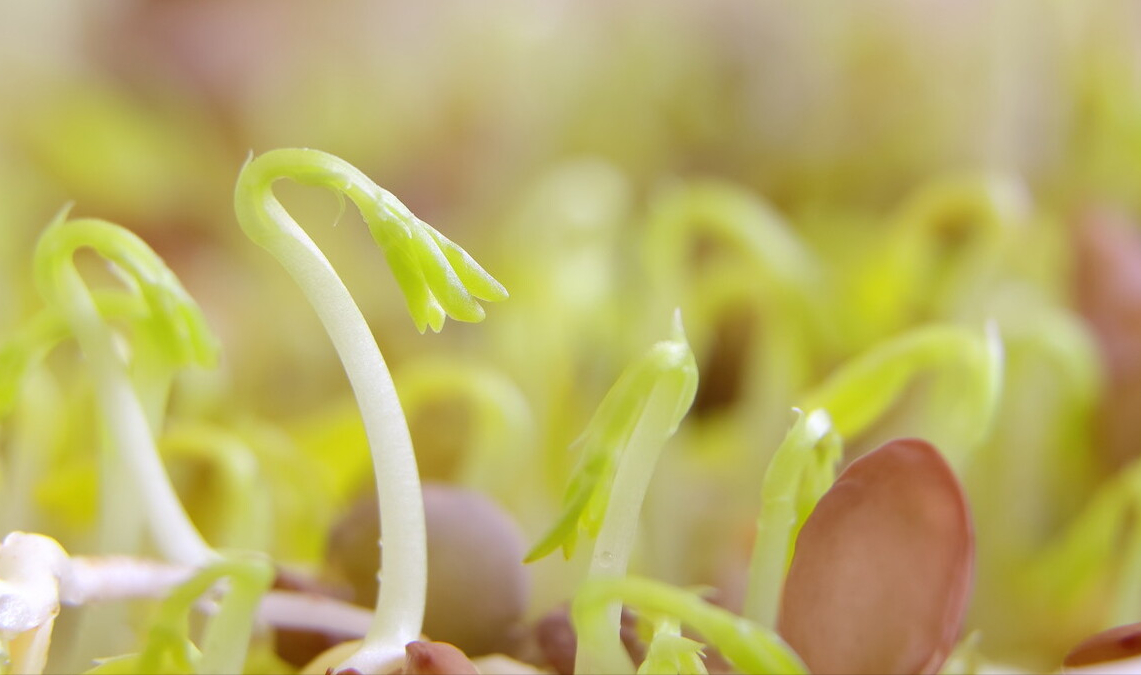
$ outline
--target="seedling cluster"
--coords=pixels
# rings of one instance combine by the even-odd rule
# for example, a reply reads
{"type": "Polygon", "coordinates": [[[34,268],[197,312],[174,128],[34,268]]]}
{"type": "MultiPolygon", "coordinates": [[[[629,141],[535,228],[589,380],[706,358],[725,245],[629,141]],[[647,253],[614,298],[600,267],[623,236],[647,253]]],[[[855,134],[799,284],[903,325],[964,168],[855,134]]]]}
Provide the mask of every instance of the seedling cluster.
{"type": "MultiPolygon", "coordinates": [[[[1010,606],[1028,612],[1045,596],[1083,619],[1086,633],[1136,621],[1141,585],[1138,467],[1132,466],[1091,489],[1088,511],[1057,529],[1011,541],[990,518],[1018,495],[1003,484],[1040,489],[1066,472],[1083,481],[1095,468],[1042,433],[1039,458],[1014,445],[1026,413],[1018,408],[1043,372],[1070,385],[1038,412],[1059,439],[1080,437],[1093,411],[1101,375],[1093,331],[1062,303],[1039,295],[1005,263],[1032,234],[1029,206],[1015,183],[993,178],[955,177],[924,187],[898,210],[881,256],[835,268],[755,195],[727,183],[697,182],[670,186],[655,196],[624,279],[604,264],[620,241],[603,203],[569,246],[536,243],[536,257],[504,265],[516,296],[485,329],[501,352],[482,363],[442,358],[405,362],[391,375],[376,336],[333,266],[273,191],[279,179],[325,189],[355,205],[395,279],[418,331],[441,331],[446,318],[476,323],[509,292],[467,253],[350,164],[318,150],[282,149],[251,157],[238,173],[233,209],[242,231],[280,263],[315,310],[343,366],[359,409],[376,487],[329,530],[326,560],[298,567],[268,533],[282,502],[301,512],[333,493],[315,476],[290,475],[291,443],[273,430],[170,415],[171,403],[187,371],[215,368],[222,347],[200,307],[149,244],[119,225],[60,212],[41,232],[32,257],[42,308],[0,340],[0,408],[7,535],[0,547],[0,671],[73,670],[96,673],[359,672],[797,673],[985,671],[988,617],[970,618],[971,593],[1022,570],[1010,606]],[[80,462],[96,471],[93,537],[82,538],[35,512],[65,513],[68,501],[44,486],[67,482],[65,465],[80,462]],[[410,426],[466,429],[449,483],[424,487],[410,426]],[[91,252],[111,269],[118,284],[87,282],[91,252]],[[51,425],[70,426],[93,414],[82,443],[58,437],[51,425]],[[194,482],[185,458],[207,467],[222,488],[194,482]],[[980,287],[1000,299],[978,306],[980,287]],[[467,423],[439,410],[467,409],[467,423]],[[952,215],[963,231],[943,231],[952,215]],[[1024,480],[1028,462],[1041,480],[1024,480]]],[[[1104,650],[1141,631],[1127,626],[1083,644],[1065,662],[1072,669],[1131,654],[1104,650]]],[[[579,186],[612,179],[580,165],[552,175],[536,194],[580,194],[579,186]]],[[[347,452],[329,443],[319,461],[347,452]]]]}

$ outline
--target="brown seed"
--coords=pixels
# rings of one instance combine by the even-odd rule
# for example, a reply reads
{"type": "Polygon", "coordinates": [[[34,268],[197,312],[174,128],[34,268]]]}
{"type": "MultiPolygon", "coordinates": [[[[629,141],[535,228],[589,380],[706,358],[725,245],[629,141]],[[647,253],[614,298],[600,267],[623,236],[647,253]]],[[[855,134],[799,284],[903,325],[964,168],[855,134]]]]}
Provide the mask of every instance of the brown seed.
{"type": "Polygon", "coordinates": [[[974,542],[968,506],[955,475],[937,450],[923,440],[907,439],[890,442],[852,463],[819,502],[800,532],[784,589],[778,623],[779,632],[814,673],[935,673],[945,660],[959,634],[972,583],[974,542]]]}
{"type": "MultiPolygon", "coordinates": [[[[299,668],[310,662],[319,654],[335,645],[358,636],[326,631],[277,628],[274,632],[274,649],[276,654],[286,662],[299,668]]],[[[277,567],[273,588],[303,592],[346,600],[349,593],[347,589],[334,586],[287,569],[277,567]]]]}
{"type": "MultiPolygon", "coordinates": [[[[575,658],[577,647],[577,639],[569,612],[569,606],[564,604],[550,611],[535,624],[533,631],[538,653],[538,659],[544,667],[550,668],[560,675],[570,675],[575,672],[575,658]]],[[[620,637],[624,647],[634,663],[639,664],[644,660],[647,646],[639,637],[636,626],[637,618],[632,612],[624,607],[621,613],[620,637]]]]}
{"type": "MultiPolygon", "coordinates": [[[[428,562],[427,604],[423,630],[430,637],[451,643],[473,656],[508,650],[529,601],[529,572],[522,563],[526,550],[522,533],[509,515],[488,498],[474,491],[449,485],[426,483],[423,488],[427,534],[428,562]]],[[[329,563],[354,586],[356,602],[371,605],[376,599],[379,556],[377,541],[379,534],[376,498],[373,494],[356,502],[348,516],[336,526],[330,540],[329,563]]]]}
{"type": "Polygon", "coordinates": [[[1062,663],[1067,668],[1079,668],[1097,664],[1103,664],[1141,656],[1141,623],[1134,623],[1109,629],[1091,636],[1072,649],[1062,663]]]}
{"type": "Polygon", "coordinates": [[[463,652],[453,645],[442,642],[416,641],[406,644],[406,658],[404,666],[401,671],[402,675],[478,675],[479,671],[463,652]]]}

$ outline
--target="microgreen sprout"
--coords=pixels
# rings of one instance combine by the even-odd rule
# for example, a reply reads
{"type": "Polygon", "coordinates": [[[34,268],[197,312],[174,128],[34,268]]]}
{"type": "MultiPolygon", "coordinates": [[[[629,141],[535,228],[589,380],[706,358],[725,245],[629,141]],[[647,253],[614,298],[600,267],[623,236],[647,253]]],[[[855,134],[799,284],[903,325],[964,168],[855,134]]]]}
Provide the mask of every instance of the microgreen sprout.
{"type": "MultiPolygon", "coordinates": [[[[641,482],[647,481],[662,443],[671,436],[686,413],[696,391],[697,371],[685,337],[679,314],[675,314],[674,333],[670,340],[658,342],[640,358],[627,367],[603,399],[576,445],[582,448],[578,467],[566,490],[563,514],[528,554],[527,561],[537,560],[561,547],[567,560],[573,555],[580,530],[597,537],[606,514],[610,513],[612,503],[619,502],[623,510],[633,505],[631,526],[635,524],[645,488],[634,495],[615,488],[620,465],[644,472],[641,482]]],[[[613,569],[624,569],[625,561],[618,561],[609,547],[601,547],[595,561],[613,569]]],[[[624,550],[629,538],[615,537],[624,550]]]]}
{"type": "MultiPolygon", "coordinates": [[[[572,555],[580,529],[597,538],[589,572],[591,577],[625,575],[643,500],[658,456],[664,443],[673,434],[692,403],[697,388],[697,369],[681,323],[680,312],[675,312],[672,338],[658,343],[625,369],[603,399],[580,439],[582,454],[579,465],[567,488],[562,516],[526,557],[527,562],[541,558],[561,546],[568,559],[572,555]]],[[[576,658],[582,665],[579,672],[589,672],[588,660],[599,645],[580,639],[576,658]]],[[[611,607],[609,642],[618,643],[619,606],[611,607]]],[[[623,663],[600,661],[598,666],[629,666],[627,658],[623,663]]]]}
{"type": "Polygon", "coordinates": [[[389,371],[366,321],[332,266],[272,193],[273,182],[284,177],[303,184],[324,187],[348,198],[358,207],[375,241],[383,250],[419,331],[440,329],[447,315],[462,321],[480,321],[485,314],[477,299],[492,301],[506,299],[506,291],[464,251],[414,216],[404,205],[347,162],[326,153],[302,148],[270,151],[247,162],[238,178],[234,204],[240,225],[247,236],[273,254],[297,282],[316,311],[341,358],[360,407],[371,449],[379,498],[382,538],[389,545],[380,547],[382,576],[373,624],[359,650],[337,668],[372,672],[404,654],[406,644],[417,639],[423,622],[426,586],[426,550],[423,503],[410,436],[389,371]]]}
{"type": "Polygon", "coordinates": [[[209,514],[211,521],[218,521],[216,540],[220,547],[240,548],[246,550],[264,550],[270,545],[269,534],[272,530],[269,495],[264,481],[260,479],[258,459],[251,448],[238,435],[205,423],[180,422],[171,425],[164,434],[160,444],[163,456],[169,459],[182,457],[209,465],[221,486],[220,495],[209,514]]]}
{"type": "Polygon", "coordinates": [[[1030,201],[1025,185],[1010,176],[962,174],[948,176],[925,184],[901,205],[894,217],[886,251],[870,259],[871,269],[851,287],[856,296],[851,304],[861,314],[861,320],[852,324],[853,329],[866,331],[896,331],[918,313],[925,311],[934,317],[962,317],[965,303],[972,302],[1009,248],[1012,237],[1029,213],[1030,201]]]}
{"type": "Polygon", "coordinates": [[[1118,474],[1097,492],[1083,510],[1033,561],[1030,572],[1019,581],[1027,593],[1035,596],[1050,588],[1052,601],[1071,610],[1089,597],[1091,589],[1101,584],[1116,568],[1119,576],[1114,600],[1108,610],[1108,624],[1126,623],[1136,616],[1136,604],[1141,595],[1141,528],[1137,525],[1136,514],[1141,506],[1141,460],[1137,460],[1118,474]]]}
{"type": "Polygon", "coordinates": [[[89,673],[233,673],[242,672],[258,602],[273,581],[273,567],[260,557],[243,557],[232,555],[204,567],[165,598],[140,654],[106,660],[89,673]],[[222,580],[228,582],[224,595],[205,629],[200,650],[190,639],[189,614],[196,602],[222,580]]]}
{"type": "MultiPolygon", "coordinates": [[[[66,220],[66,210],[61,211],[41,236],[35,252],[35,271],[41,295],[65,317],[92,371],[107,431],[144,501],[152,537],[164,555],[171,560],[197,565],[215,557],[187,516],[176,495],[157,452],[148,413],[128,373],[128,365],[116,347],[113,332],[99,311],[99,306],[76,268],[73,255],[82,248],[91,248],[111,262],[129,286],[146,304],[148,315],[134,324],[146,337],[154,353],[162,352],[171,364],[210,364],[216,348],[199,310],[168,267],[141,239],[123,228],[99,219],[66,220]]],[[[169,375],[160,373],[154,379],[167,380],[169,375]]]]}
{"type": "MultiPolygon", "coordinates": [[[[57,344],[68,336],[69,330],[66,318],[54,307],[44,307],[39,313],[18,328],[16,332],[0,346],[0,418],[9,413],[22,392],[23,379],[57,344]]],[[[99,289],[91,293],[100,314],[109,320],[124,318],[135,320],[143,318],[146,313],[146,306],[140,297],[130,292],[99,289]]]]}
{"type": "Polygon", "coordinates": [[[764,340],[738,378],[765,401],[777,404],[754,410],[752,433],[763,433],[774,424],[769,411],[780,414],[791,401],[792,393],[803,386],[814,352],[831,340],[832,332],[826,329],[825,290],[819,262],[775,209],[744,188],[717,181],[692,181],[663,190],[652,206],[645,237],[644,262],[658,293],[681,304],[693,325],[693,343],[700,359],[706,358],[713,338],[709,326],[716,326],[728,312],[753,311],[764,321],[764,340]],[[751,281],[741,284],[744,275],[751,281]]]}
{"type": "Polygon", "coordinates": [[[932,408],[939,410],[939,418],[931,421],[934,428],[925,435],[943,443],[955,464],[959,464],[988,437],[1000,402],[1004,363],[1002,341],[993,322],[981,331],[953,325],[933,325],[910,330],[869,350],[845,364],[807,396],[805,410],[826,410],[836,431],[842,438],[850,439],[863,432],[896,402],[906,385],[923,370],[936,368],[945,373],[948,381],[934,393],[932,408]]]}
{"type": "Polygon", "coordinates": [[[713,241],[740,255],[738,264],[747,268],[762,286],[768,286],[782,299],[782,306],[807,318],[818,318],[820,285],[819,270],[815,259],[791,231],[777,212],[748,191],[725,183],[707,181],[691,183],[665,191],[654,206],[646,239],[645,258],[647,267],[659,280],[659,284],[668,287],[677,283],[677,271],[686,269],[688,261],[694,259],[692,247],[703,239],[713,241]]]}
{"type": "Polygon", "coordinates": [[[576,672],[630,672],[632,668],[619,669],[618,664],[630,662],[620,643],[612,646],[609,653],[600,649],[610,643],[603,637],[611,631],[608,620],[609,607],[618,602],[635,609],[671,616],[694,628],[708,644],[713,644],[738,671],[745,673],[797,674],[808,672],[799,657],[772,631],[705,601],[696,594],[662,583],[634,576],[621,577],[600,577],[587,580],[578,591],[572,605],[572,618],[580,643],[585,642],[595,645],[587,655],[589,662],[576,661],[576,672]]]}
{"type": "Polygon", "coordinates": [[[472,411],[465,450],[453,472],[455,482],[484,491],[505,502],[513,502],[518,495],[523,477],[521,469],[530,468],[526,463],[536,440],[534,425],[530,404],[525,395],[512,380],[493,368],[460,360],[434,357],[416,360],[403,366],[394,376],[400,391],[403,408],[410,419],[415,419],[420,408],[439,401],[460,400],[472,411]]]}
{"type": "Polygon", "coordinates": [[[682,675],[704,675],[708,672],[702,659],[704,646],[701,642],[682,636],[680,622],[674,617],[663,616],[653,619],[653,633],[643,661],[637,671],[639,675],[666,672],[682,675]]]}
{"type": "Polygon", "coordinates": [[[791,557],[796,534],[821,495],[831,486],[841,453],[840,439],[832,430],[829,416],[821,409],[807,414],[795,409],[795,422],[771,460],[763,479],[761,491],[762,505],[757,522],[757,532],[749,569],[749,579],[743,615],[765,627],[775,628],[781,590],[791,557]]]}

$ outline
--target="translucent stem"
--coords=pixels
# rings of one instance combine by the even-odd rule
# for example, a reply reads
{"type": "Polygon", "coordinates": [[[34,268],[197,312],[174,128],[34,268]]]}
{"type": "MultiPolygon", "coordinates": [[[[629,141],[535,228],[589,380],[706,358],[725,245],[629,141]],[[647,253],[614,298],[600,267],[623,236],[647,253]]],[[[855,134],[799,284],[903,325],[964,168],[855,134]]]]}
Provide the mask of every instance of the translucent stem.
{"type": "Polygon", "coordinates": [[[403,654],[405,644],[418,638],[423,620],[426,591],[426,539],[422,495],[409,431],[388,369],[364,317],[330,263],[274,196],[271,183],[286,176],[302,183],[324,185],[346,194],[352,199],[386,203],[392,199],[352,166],[330,160],[327,155],[298,150],[270,152],[247,163],[238,180],[235,202],[239,222],[249,237],[273,254],[296,281],[319,316],[344,366],[362,415],[375,470],[383,540],[389,543],[381,546],[381,567],[383,572],[374,619],[361,651],[342,666],[368,670],[367,665],[403,654]]]}
{"type": "Polygon", "coordinates": [[[572,620],[579,639],[594,639],[607,631],[605,614],[610,603],[619,601],[643,611],[658,612],[675,617],[697,630],[706,641],[713,645],[728,659],[738,672],[762,674],[767,673],[794,674],[808,672],[798,656],[776,634],[721,608],[711,605],[692,593],[644,578],[626,577],[593,579],[586,582],[576,597],[572,609],[572,620]]]}
{"type": "Polygon", "coordinates": [[[214,554],[197,531],[180,503],[157,452],[147,414],[132,385],[122,358],[115,348],[111,331],[104,322],[90,293],[73,265],[55,265],[52,280],[58,298],[64,303],[63,310],[92,371],[98,402],[111,440],[125,462],[134,480],[133,488],[142,494],[151,534],[163,555],[170,560],[193,565],[201,565],[214,558],[214,554]]]}
{"type": "MultiPolygon", "coordinates": [[[[756,537],[749,568],[749,576],[743,615],[768,629],[775,629],[777,613],[784,581],[790,561],[798,523],[798,503],[806,475],[818,464],[813,450],[830,430],[830,420],[822,410],[806,415],[797,410],[797,420],[774,455],[765,474],[762,487],[762,506],[758,517],[756,537]]],[[[823,467],[830,473],[830,465],[826,462],[823,467]]]]}
{"type": "MultiPolygon", "coordinates": [[[[650,394],[643,414],[637,423],[617,467],[610,498],[592,555],[589,579],[625,576],[634,545],[640,512],[653,471],[664,442],[672,435],[671,427],[676,413],[677,394],[669,388],[659,385],[650,394]]],[[[580,639],[577,643],[575,673],[613,673],[634,671],[634,665],[622,645],[620,637],[621,604],[613,603],[607,608],[607,621],[611,630],[597,633],[597,640],[580,639]],[[604,638],[607,645],[599,644],[604,638]]]]}

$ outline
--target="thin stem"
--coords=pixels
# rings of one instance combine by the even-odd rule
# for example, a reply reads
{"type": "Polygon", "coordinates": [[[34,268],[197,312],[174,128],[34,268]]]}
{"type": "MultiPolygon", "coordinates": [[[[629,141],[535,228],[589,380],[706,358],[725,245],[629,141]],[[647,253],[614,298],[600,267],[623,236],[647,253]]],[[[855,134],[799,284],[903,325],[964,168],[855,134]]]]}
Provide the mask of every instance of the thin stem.
{"type": "MultiPolygon", "coordinates": [[[[831,484],[832,462],[840,458],[837,444],[826,445],[821,453],[814,452],[832,429],[826,412],[818,410],[808,414],[795,410],[798,418],[773,457],[763,479],[762,492],[762,507],[757,519],[757,532],[749,567],[749,577],[743,615],[768,629],[775,629],[778,606],[799,523],[798,507],[803,493],[820,483],[831,484]],[[812,475],[819,466],[826,475],[823,480],[814,481],[812,475]],[[817,454],[825,455],[823,463],[818,460],[817,454]]],[[[812,497],[819,497],[823,490],[812,497]]]]}
{"type": "MultiPolygon", "coordinates": [[[[670,426],[676,413],[677,395],[671,388],[658,385],[650,394],[642,416],[635,427],[615,473],[611,495],[593,551],[588,578],[621,577],[625,575],[636,538],[637,527],[644,498],[656,463],[664,443],[672,434],[670,426]]],[[[613,602],[607,611],[607,620],[611,629],[605,635],[606,646],[599,644],[604,635],[599,631],[598,641],[579,640],[576,649],[576,673],[627,672],[633,670],[633,664],[621,643],[620,634],[621,605],[613,602]],[[615,662],[601,661],[589,652],[613,656],[615,662]],[[602,669],[594,670],[589,667],[596,662],[602,669]]]]}
{"type": "Polygon", "coordinates": [[[274,196],[271,185],[283,177],[304,184],[326,187],[348,197],[358,206],[375,240],[383,248],[419,328],[439,329],[446,314],[461,320],[479,321],[484,314],[475,297],[496,300],[506,297],[504,289],[459,248],[413,216],[403,204],[345,161],[315,150],[274,150],[248,162],[238,178],[234,203],[239,221],[247,236],[273,254],[295,280],[316,311],[341,360],[360,408],[375,470],[382,536],[390,544],[381,546],[382,575],[373,623],[360,650],[340,667],[367,671],[403,653],[405,644],[419,638],[423,620],[426,591],[426,538],[422,497],[411,439],[390,373],[364,317],[326,257],[274,196]]]}
{"type": "Polygon", "coordinates": [[[269,153],[248,163],[238,182],[236,204],[240,223],[249,235],[254,223],[271,222],[284,236],[254,238],[276,257],[293,277],[318,314],[342,362],[359,405],[372,454],[379,500],[382,537],[391,544],[381,547],[381,564],[384,580],[380,586],[374,620],[366,640],[374,650],[403,653],[405,644],[418,638],[423,620],[426,589],[426,535],[421,491],[411,439],[391,376],[378,346],[360,310],[327,259],[282,206],[270,190],[274,179],[298,173],[292,164],[271,161],[280,155],[269,153]]]}
{"type": "MultiPolygon", "coordinates": [[[[65,221],[62,213],[42,236],[36,250],[36,266],[42,294],[65,315],[92,372],[98,401],[110,439],[124,460],[134,480],[134,487],[142,495],[151,533],[164,556],[173,561],[199,566],[215,558],[215,554],[198,533],[181,504],[158,455],[147,414],[132,384],[123,358],[115,347],[112,331],[105,322],[92,295],[75,267],[73,255],[81,247],[114,248],[122,258],[149,257],[144,263],[127,259],[141,268],[146,264],[152,265],[144,273],[173,276],[142,241],[125,230],[104,221],[86,220],[65,221]]],[[[163,278],[157,283],[170,283],[170,279],[163,278]]]]}
{"type": "MultiPolygon", "coordinates": [[[[641,610],[661,613],[676,617],[699,632],[704,640],[715,646],[739,672],[763,674],[768,673],[794,674],[807,672],[805,666],[789,646],[775,633],[723,609],[707,603],[692,593],[658,582],[636,577],[591,579],[587,581],[576,596],[572,608],[572,620],[579,639],[597,639],[608,630],[605,614],[610,603],[619,602],[641,610]]],[[[602,664],[593,662],[576,663],[576,669],[585,668],[599,672],[619,672],[603,670],[593,667],[602,664]]]]}

